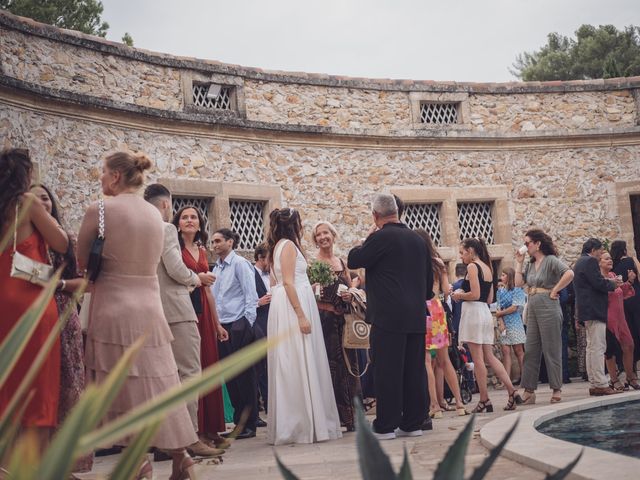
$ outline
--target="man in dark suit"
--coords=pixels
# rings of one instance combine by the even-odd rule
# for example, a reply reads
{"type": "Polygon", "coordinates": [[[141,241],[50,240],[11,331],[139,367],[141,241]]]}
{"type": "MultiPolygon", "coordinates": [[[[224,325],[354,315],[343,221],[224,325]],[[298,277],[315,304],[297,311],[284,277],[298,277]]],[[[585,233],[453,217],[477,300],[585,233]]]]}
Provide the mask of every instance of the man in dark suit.
{"type": "Polygon", "coordinates": [[[592,237],[583,244],[581,257],[576,261],[574,268],[574,284],[578,321],[585,324],[587,335],[586,364],[588,377],[590,384],[589,394],[595,396],[616,394],[621,392],[610,387],[604,369],[604,357],[606,349],[606,327],[608,308],[608,292],[616,289],[623,282],[607,279],[602,275],[599,265],[599,261],[604,249],[601,241],[592,237]]]}
{"type": "Polygon", "coordinates": [[[422,436],[422,427],[429,404],[426,383],[425,356],[426,300],[433,296],[433,268],[424,241],[404,224],[399,221],[397,205],[392,195],[377,194],[372,203],[373,218],[375,225],[362,245],[351,249],[348,258],[348,268],[365,268],[367,277],[367,321],[372,324],[370,340],[377,400],[377,415],[373,425],[377,437],[382,440],[392,439],[398,436],[422,436]]]}
{"type": "MultiPolygon", "coordinates": [[[[254,263],[256,289],[258,297],[257,315],[254,327],[254,331],[256,339],[265,337],[267,334],[267,323],[271,298],[269,270],[267,259],[268,250],[266,244],[261,244],[256,247],[254,254],[255,265],[254,263]]],[[[267,360],[265,358],[256,365],[259,392],[262,399],[265,411],[267,414],[268,396],[267,360]]]]}

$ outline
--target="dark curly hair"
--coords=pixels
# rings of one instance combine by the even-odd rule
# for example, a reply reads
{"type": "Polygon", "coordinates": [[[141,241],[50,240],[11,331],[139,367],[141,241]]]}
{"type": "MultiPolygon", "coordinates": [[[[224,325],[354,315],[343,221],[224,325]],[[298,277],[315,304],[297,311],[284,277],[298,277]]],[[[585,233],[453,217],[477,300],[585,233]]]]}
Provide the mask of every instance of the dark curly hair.
{"type": "Polygon", "coordinates": [[[273,255],[276,244],[282,239],[290,239],[298,248],[302,252],[301,244],[302,232],[302,225],[301,218],[297,210],[290,208],[276,209],[269,214],[269,222],[270,226],[267,238],[267,242],[269,253],[268,257],[269,263],[273,263],[273,255]]]}
{"type": "Polygon", "coordinates": [[[479,238],[466,238],[461,243],[462,247],[466,249],[473,249],[476,254],[481,261],[486,264],[492,273],[493,275],[493,270],[490,255],[486,243],[483,239],[479,238]]]}
{"type": "MultiPolygon", "coordinates": [[[[556,247],[553,242],[552,238],[541,229],[529,229],[525,234],[525,236],[530,238],[532,242],[540,242],[540,251],[545,255],[551,255],[558,256],[558,251],[556,247]]],[[[535,263],[535,257],[530,257],[530,263],[535,263]]]]}
{"type": "MultiPolygon", "coordinates": [[[[52,258],[54,267],[58,268],[60,266],[64,264],[65,268],[62,274],[62,279],[73,279],[78,277],[77,265],[73,241],[69,241],[68,247],[66,253],[59,253],[49,249],[52,258]]],[[[30,191],[37,187],[42,188],[48,195],[51,201],[52,206],[51,211],[51,216],[57,221],[59,225],[63,225],[63,224],[57,199],[48,187],[41,183],[31,184],[30,191]]]]}
{"type": "MultiPolygon", "coordinates": [[[[196,234],[194,238],[194,243],[195,243],[202,247],[206,246],[208,238],[207,230],[208,228],[207,223],[204,216],[201,212],[196,206],[192,205],[185,205],[177,211],[173,218],[172,222],[179,232],[179,221],[182,214],[186,209],[194,209],[198,215],[200,229],[196,234]]],[[[180,232],[179,233],[178,238],[179,236],[180,247],[184,249],[184,241],[180,232]]]]}
{"type": "Polygon", "coordinates": [[[5,231],[9,220],[13,219],[15,206],[22,194],[26,193],[29,189],[33,165],[30,158],[28,150],[24,149],[7,149],[0,152],[0,230],[5,231]]]}

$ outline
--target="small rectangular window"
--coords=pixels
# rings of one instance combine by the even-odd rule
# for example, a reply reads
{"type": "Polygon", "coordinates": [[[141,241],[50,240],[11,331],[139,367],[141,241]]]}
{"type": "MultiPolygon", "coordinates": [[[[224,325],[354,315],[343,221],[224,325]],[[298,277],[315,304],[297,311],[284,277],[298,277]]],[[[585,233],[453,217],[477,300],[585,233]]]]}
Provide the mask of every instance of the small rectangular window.
{"type": "Polygon", "coordinates": [[[412,229],[424,229],[429,233],[433,241],[436,246],[441,246],[441,233],[440,210],[440,204],[431,203],[427,204],[407,204],[405,210],[403,218],[405,223],[412,229]]]}
{"type": "Polygon", "coordinates": [[[230,200],[230,211],[231,229],[240,235],[240,239],[238,247],[241,250],[253,250],[258,245],[264,241],[264,211],[266,202],[258,201],[230,200]]]}
{"type": "Polygon", "coordinates": [[[468,238],[481,238],[485,240],[487,244],[494,244],[494,233],[492,213],[492,208],[493,204],[490,202],[466,202],[464,203],[458,203],[458,220],[460,240],[468,238]]]}
{"type": "Polygon", "coordinates": [[[211,84],[201,84],[195,83],[192,85],[193,101],[193,105],[212,109],[227,110],[232,110],[232,97],[234,87],[230,86],[211,84]]]}
{"type": "Polygon", "coordinates": [[[427,124],[433,124],[442,125],[455,124],[459,122],[459,102],[450,103],[430,102],[421,102],[420,107],[420,122],[427,124]]]}

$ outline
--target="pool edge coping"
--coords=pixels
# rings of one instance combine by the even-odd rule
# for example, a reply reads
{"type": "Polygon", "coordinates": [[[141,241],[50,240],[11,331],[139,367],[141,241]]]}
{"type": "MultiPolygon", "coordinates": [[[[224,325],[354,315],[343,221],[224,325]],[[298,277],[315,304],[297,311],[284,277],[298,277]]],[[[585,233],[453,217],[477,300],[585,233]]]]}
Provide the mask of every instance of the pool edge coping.
{"type": "Polygon", "coordinates": [[[602,406],[611,405],[633,400],[640,400],[640,392],[634,391],[616,395],[590,398],[535,408],[503,416],[484,425],[480,431],[480,442],[487,448],[493,448],[499,443],[518,417],[520,418],[519,425],[501,453],[505,457],[542,472],[551,473],[563,468],[575,458],[584,447],[584,454],[567,478],[586,480],[610,480],[614,475],[616,480],[637,479],[640,471],[640,459],[560,440],[538,432],[535,428],[543,422],[572,413],[602,406]]]}

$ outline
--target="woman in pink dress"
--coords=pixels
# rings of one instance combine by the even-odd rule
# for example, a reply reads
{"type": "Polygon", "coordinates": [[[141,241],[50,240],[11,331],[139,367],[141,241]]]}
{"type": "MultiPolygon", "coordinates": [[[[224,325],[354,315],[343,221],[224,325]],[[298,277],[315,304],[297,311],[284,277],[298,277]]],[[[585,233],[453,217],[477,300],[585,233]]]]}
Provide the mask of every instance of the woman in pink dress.
{"type": "MultiPolygon", "coordinates": [[[[628,389],[618,378],[617,363],[616,358],[622,356],[622,361],[627,380],[631,384],[638,385],[638,379],[633,369],[634,341],[625,318],[623,300],[635,296],[635,291],[632,285],[635,279],[635,273],[631,270],[628,280],[609,294],[607,322],[607,349],[605,353],[606,364],[610,377],[611,387],[617,390],[623,390],[628,389]]],[[[601,273],[604,277],[615,279],[617,275],[612,272],[613,262],[611,255],[606,252],[601,255],[600,264],[601,273]]]]}
{"type": "MultiPolygon", "coordinates": [[[[163,311],[157,274],[157,268],[163,249],[164,223],[158,210],[136,193],[144,182],[144,171],[152,167],[152,163],[145,155],[124,151],[119,151],[106,156],[101,177],[102,192],[110,197],[104,200],[105,243],[102,253],[102,268],[93,286],[87,331],[85,360],[88,380],[102,383],[128,348],[142,336],[146,337],[144,345],[135,358],[123,387],[107,413],[106,420],[117,418],[139,405],[149,401],[180,383],[178,372],[171,347],[173,338],[163,311]]],[[[193,478],[193,461],[184,448],[198,441],[186,405],[182,404],[167,414],[151,445],[171,453],[173,461],[172,479],[193,478]]],[[[98,236],[99,207],[97,202],[90,205],[83,220],[78,237],[78,262],[81,270],[86,268],[92,243],[98,236]]],[[[142,465],[137,478],[152,478],[152,466],[147,459],[142,465]]]]}

